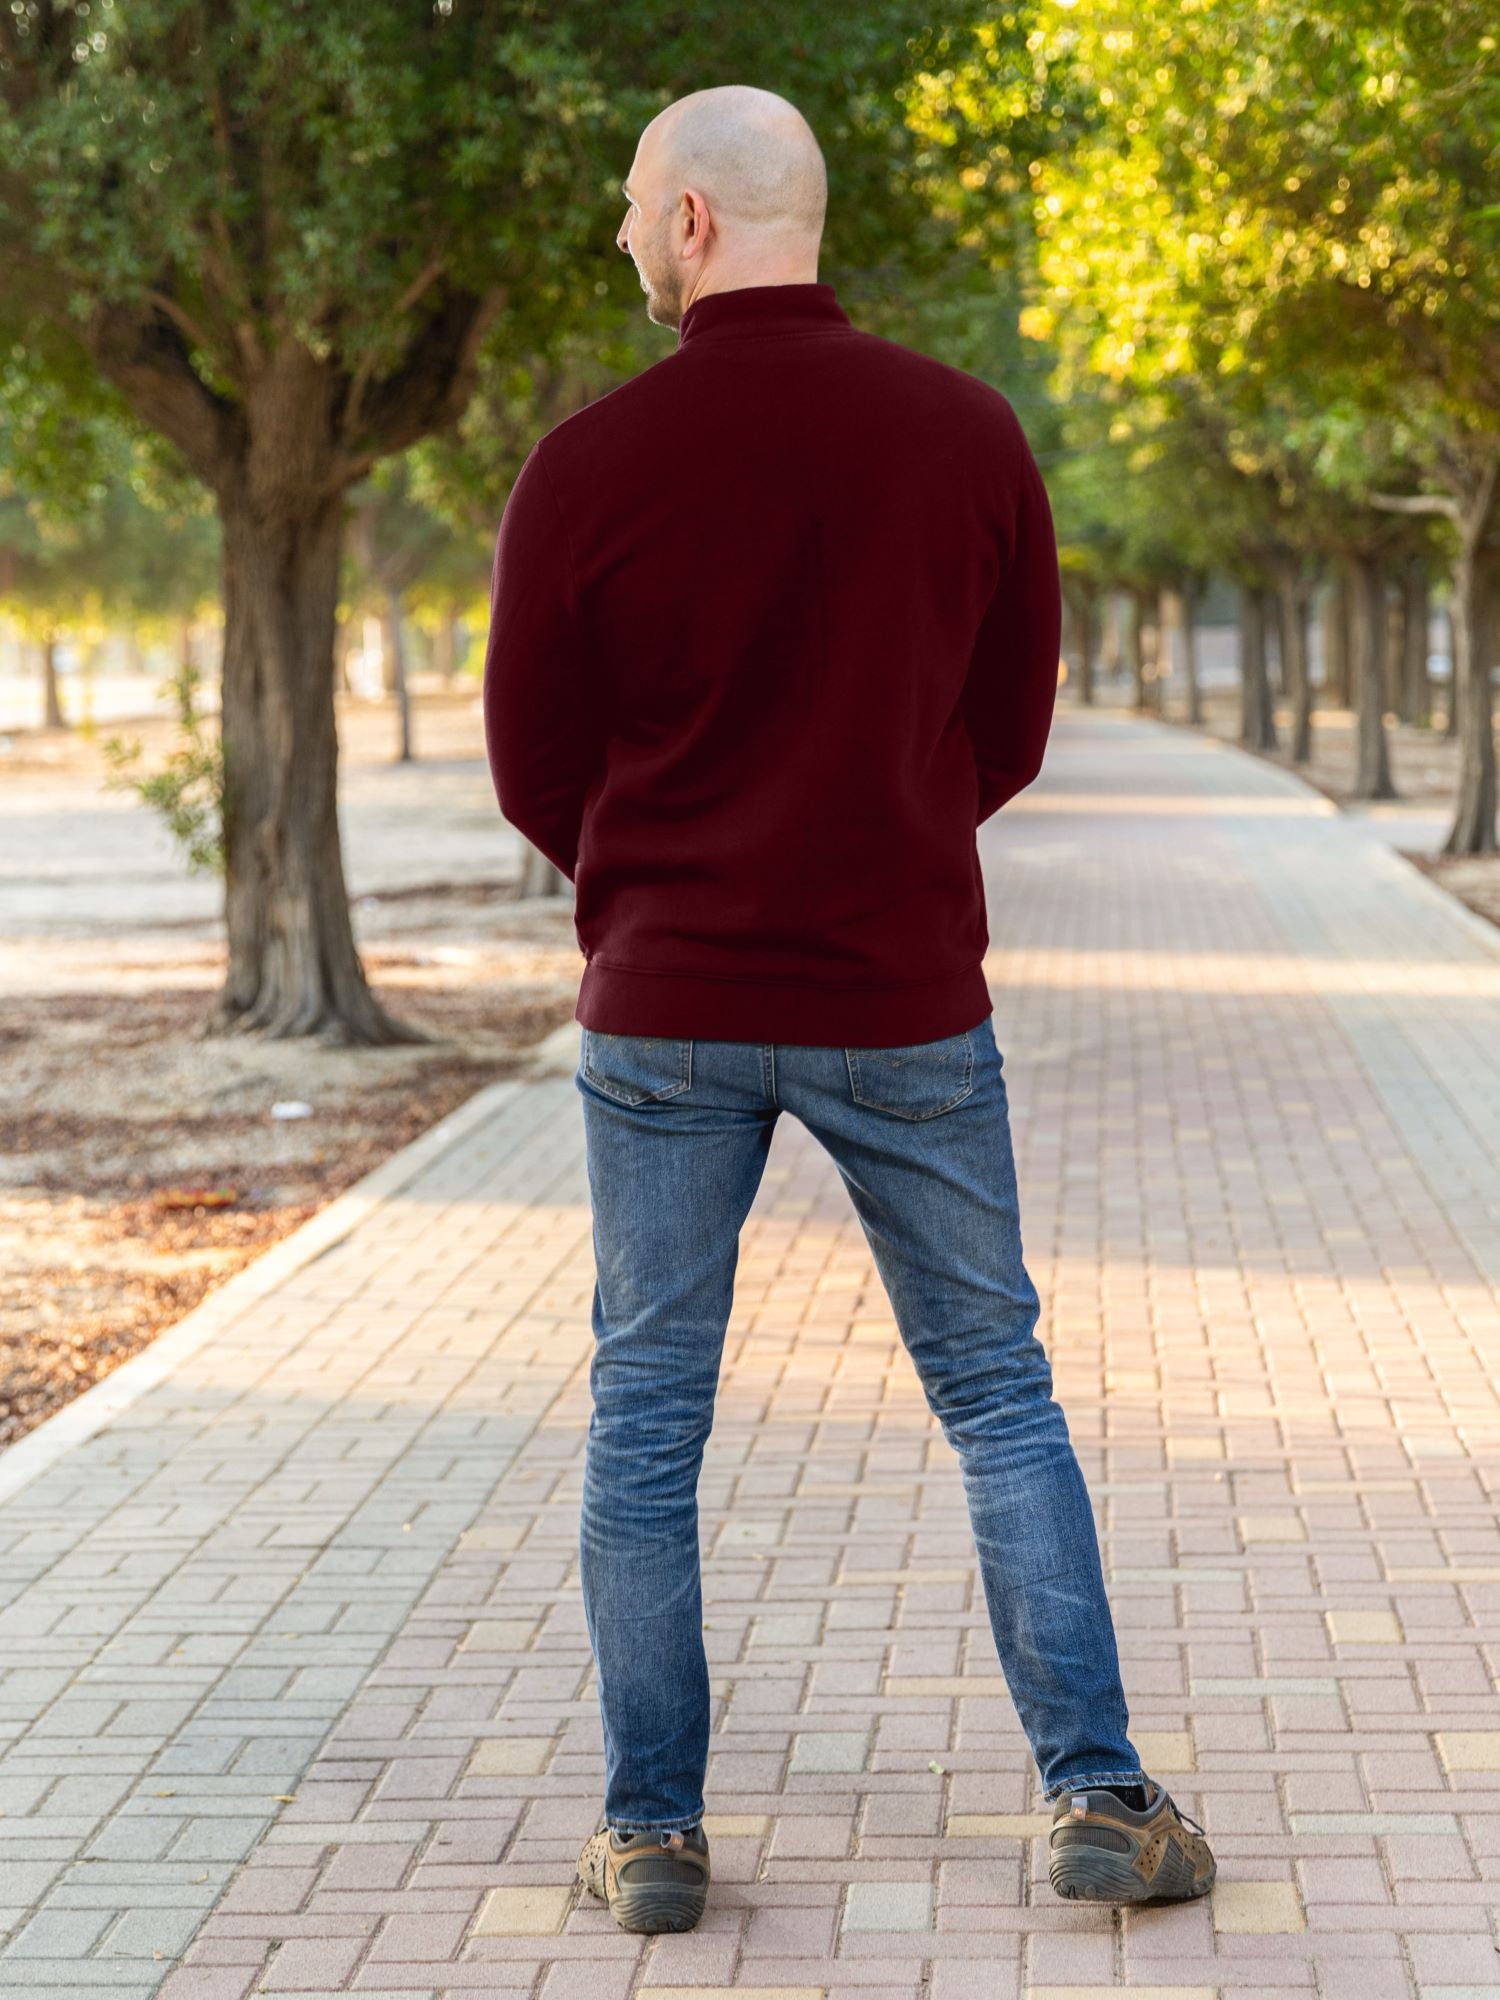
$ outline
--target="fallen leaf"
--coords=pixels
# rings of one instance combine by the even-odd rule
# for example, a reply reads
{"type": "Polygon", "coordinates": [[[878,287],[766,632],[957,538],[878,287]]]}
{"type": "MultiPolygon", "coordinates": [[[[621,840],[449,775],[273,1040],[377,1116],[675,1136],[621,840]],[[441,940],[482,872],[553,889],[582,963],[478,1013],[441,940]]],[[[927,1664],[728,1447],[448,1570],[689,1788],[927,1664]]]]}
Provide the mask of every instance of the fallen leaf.
{"type": "Polygon", "coordinates": [[[176,1187],[159,1190],[155,1198],[157,1207],[168,1210],[224,1209],[235,1205],[240,1200],[240,1190],[231,1186],[214,1187],[176,1187]]]}

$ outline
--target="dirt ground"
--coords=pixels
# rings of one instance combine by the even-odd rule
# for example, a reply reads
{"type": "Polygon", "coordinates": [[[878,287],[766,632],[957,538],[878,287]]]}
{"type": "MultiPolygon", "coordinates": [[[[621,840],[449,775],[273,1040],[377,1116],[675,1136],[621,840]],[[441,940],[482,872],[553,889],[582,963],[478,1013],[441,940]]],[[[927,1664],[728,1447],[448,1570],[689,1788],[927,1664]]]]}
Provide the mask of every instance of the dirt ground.
{"type": "MultiPolygon", "coordinates": [[[[360,948],[373,985],[390,1008],[434,1036],[428,1045],[364,1051],[203,1035],[225,958],[215,882],[187,877],[176,851],[136,800],[100,790],[106,768],[100,743],[73,736],[14,734],[0,774],[0,1446],[12,1441],[138,1350],[224,1279],[490,1080],[516,1071],[538,1040],[571,1018],[581,964],[568,899],[516,901],[513,890],[521,849],[494,807],[472,691],[419,703],[416,766],[394,765],[389,714],[352,703],[341,718],[345,752],[341,806],[360,948]],[[308,1105],[310,1116],[277,1116],[286,1105],[308,1105]]],[[[141,728],[149,763],[170,740],[165,724],[141,728]]]]}

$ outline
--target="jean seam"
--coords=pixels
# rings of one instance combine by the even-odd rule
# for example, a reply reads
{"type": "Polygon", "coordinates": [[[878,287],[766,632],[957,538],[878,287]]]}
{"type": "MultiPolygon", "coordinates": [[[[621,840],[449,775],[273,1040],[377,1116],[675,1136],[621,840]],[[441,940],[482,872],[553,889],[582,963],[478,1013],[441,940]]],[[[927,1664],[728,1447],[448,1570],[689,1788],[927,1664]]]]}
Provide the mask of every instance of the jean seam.
{"type": "Polygon", "coordinates": [[[975,1054],[972,1039],[973,1029],[960,1031],[951,1037],[936,1038],[944,1040],[964,1040],[966,1061],[964,1082],[950,1097],[931,1109],[916,1110],[884,1103],[877,1098],[863,1094],[858,1048],[845,1048],[846,1065],[850,1074],[852,1096],[857,1104],[902,1118],[910,1122],[923,1122],[951,1110],[972,1095],[974,1087],[975,1054]]]}
{"type": "Polygon", "coordinates": [[[693,1039],[678,1037],[619,1037],[615,1039],[649,1039],[676,1042],[677,1077],[670,1083],[632,1095],[625,1095],[626,1088],[639,1090],[639,1086],[617,1086],[600,1071],[595,1064],[592,1037],[597,1031],[583,1029],[579,1072],[584,1081],[614,1102],[632,1110],[653,1102],[668,1102],[692,1088],[693,1039]]]}

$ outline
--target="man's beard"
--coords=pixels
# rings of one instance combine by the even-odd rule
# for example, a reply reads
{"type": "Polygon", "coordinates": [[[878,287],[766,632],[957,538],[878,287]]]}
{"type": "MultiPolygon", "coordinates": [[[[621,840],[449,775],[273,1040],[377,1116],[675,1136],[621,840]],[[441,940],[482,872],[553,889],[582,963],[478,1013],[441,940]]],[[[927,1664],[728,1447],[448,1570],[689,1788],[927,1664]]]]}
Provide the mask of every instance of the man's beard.
{"type": "Polygon", "coordinates": [[[664,225],[654,230],[636,260],[643,289],[647,293],[647,316],[654,324],[676,329],[681,323],[683,280],[669,249],[670,221],[669,217],[664,225]]]}

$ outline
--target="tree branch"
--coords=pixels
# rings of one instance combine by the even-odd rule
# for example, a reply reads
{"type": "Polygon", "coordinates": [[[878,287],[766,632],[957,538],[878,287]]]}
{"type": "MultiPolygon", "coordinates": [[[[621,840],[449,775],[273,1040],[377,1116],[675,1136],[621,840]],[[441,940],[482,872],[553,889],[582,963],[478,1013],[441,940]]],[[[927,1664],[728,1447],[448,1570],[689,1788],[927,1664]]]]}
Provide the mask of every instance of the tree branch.
{"type": "Polygon", "coordinates": [[[144,296],[180,328],[184,335],[206,353],[211,355],[215,353],[215,345],[212,339],[193,317],[176,301],[168,294],[155,288],[148,288],[144,296]]]}
{"type": "Polygon", "coordinates": [[[200,479],[213,488],[219,474],[228,440],[227,432],[240,415],[234,405],[213,393],[192,368],[183,334],[174,321],[157,308],[146,318],[122,311],[98,310],[81,334],[103,375],[118,388],[137,415],[176,445],[200,479]]]}
{"type": "Polygon", "coordinates": [[[1370,504],[1381,511],[1411,515],[1441,515],[1456,523],[1461,519],[1461,511],[1458,501],[1450,496],[1438,495],[1396,496],[1372,492],[1369,497],[1370,504]]]}
{"type": "MultiPolygon", "coordinates": [[[[345,407],[344,426],[347,435],[352,437],[358,432],[364,395],[377,363],[373,350],[359,366],[353,378],[345,407]]],[[[444,245],[417,275],[392,309],[392,318],[411,309],[441,274],[445,266],[446,250],[444,245]]]]}
{"type": "MultiPolygon", "coordinates": [[[[321,497],[339,491],[363,477],[381,458],[398,452],[456,421],[469,401],[477,378],[479,354],[485,335],[509,298],[503,287],[482,294],[450,289],[409,347],[398,370],[371,384],[366,394],[361,447],[340,458],[321,497]]],[[[353,443],[347,423],[341,426],[345,447],[353,443]]]]}
{"type": "MultiPolygon", "coordinates": [[[[262,370],[266,359],[256,328],[243,271],[235,250],[227,218],[234,189],[234,146],[220,78],[210,65],[209,95],[217,160],[218,201],[212,206],[208,220],[214,241],[212,252],[205,246],[205,258],[212,274],[236,315],[234,332],[247,373],[253,376],[262,370]]],[[[205,23],[203,46],[209,46],[205,23]]]]}

